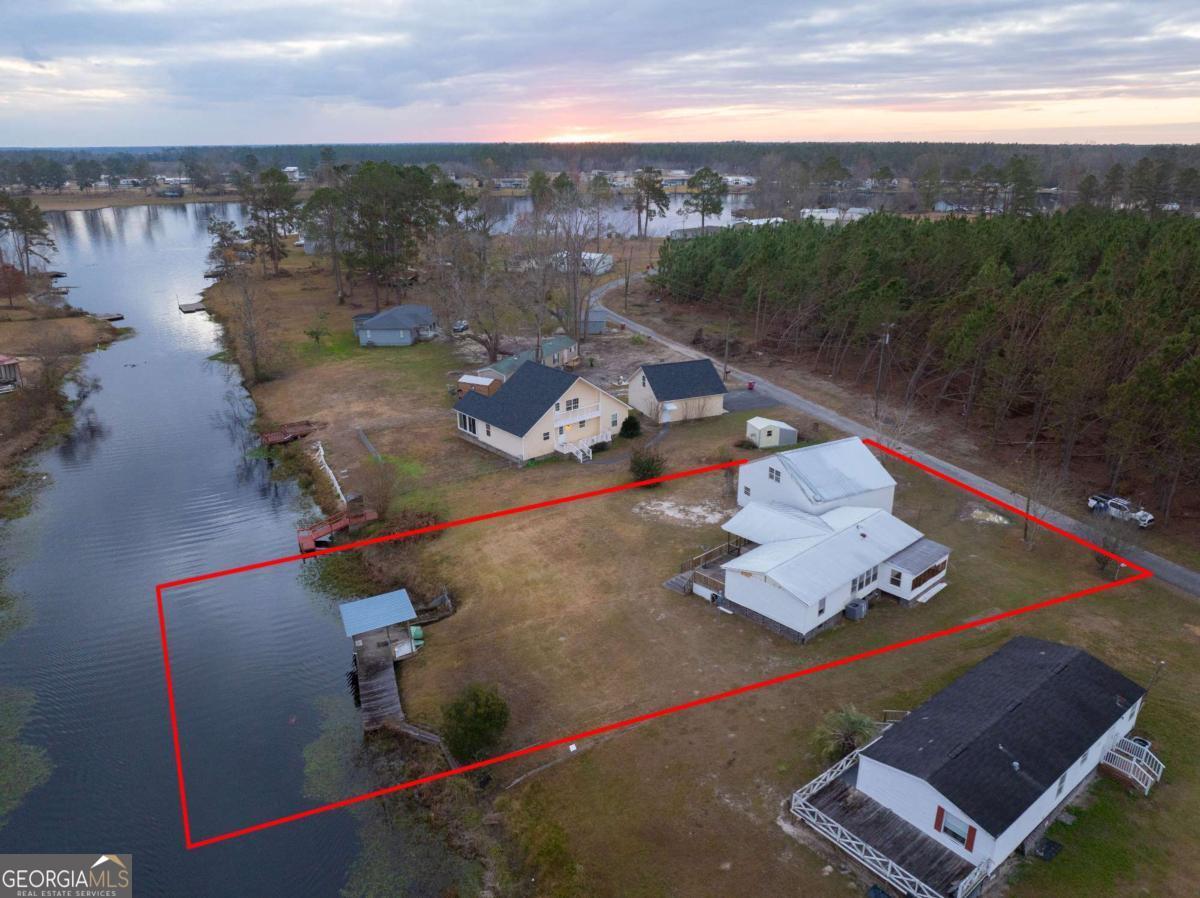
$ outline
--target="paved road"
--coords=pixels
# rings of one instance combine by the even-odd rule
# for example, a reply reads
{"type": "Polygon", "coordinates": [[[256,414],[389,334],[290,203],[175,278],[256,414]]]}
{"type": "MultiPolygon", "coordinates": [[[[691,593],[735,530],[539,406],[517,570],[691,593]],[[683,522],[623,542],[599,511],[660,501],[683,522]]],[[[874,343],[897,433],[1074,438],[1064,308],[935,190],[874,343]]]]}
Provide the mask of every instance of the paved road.
{"type": "MultiPolygon", "coordinates": [[[[761,375],[743,371],[731,366],[730,372],[739,379],[756,381],[756,391],[782,405],[792,408],[845,433],[879,439],[879,434],[874,428],[852,419],[765,379],[761,375]]],[[[936,470],[1019,508],[1024,508],[1025,500],[1023,496],[987,479],[908,444],[887,440],[896,450],[936,470]]],[[[1200,572],[1139,548],[1128,548],[1124,554],[1128,559],[1150,570],[1164,581],[1195,596],[1200,596],[1200,572]]],[[[693,347],[681,344],[603,305],[603,296],[620,286],[621,280],[615,280],[599,287],[590,294],[591,305],[605,309],[614,320],[625,324],[626,328],[656,340],[691,358],[711,358],[720,367],[720,361],[693,347]]],[[[1062,529],[1096,542],[1099,536],[1082,522],[1034,502],[1032,512],[1062,529]]]]}

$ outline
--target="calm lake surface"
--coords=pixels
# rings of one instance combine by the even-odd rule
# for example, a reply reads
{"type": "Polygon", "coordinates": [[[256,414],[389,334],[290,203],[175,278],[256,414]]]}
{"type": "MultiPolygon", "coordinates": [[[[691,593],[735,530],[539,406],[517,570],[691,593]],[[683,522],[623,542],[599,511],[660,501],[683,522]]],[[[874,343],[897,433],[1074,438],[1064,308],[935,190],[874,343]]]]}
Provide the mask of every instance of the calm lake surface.
{"type": "MultiPolygon", "coordinates": [[[[682,215],[681,210],[686,197],[672,193],[667,214],[650,220],[647,229],[648,235],[654,237],[666,237],[673,229],[699,227],[701,223],[699,214],[682,215]]],[[[616,199],[605,213],[606,230],[620,234],[631,235],[636,233],[636,213],[631,209],[624,209],[625,201],[616,199]]],[[[495,230],[499,232],[510,232],[520,216],[530,214],[533,208],[532,199],[528,197],[500,197],[506,214],[495,230]]],[[[706,219],[706,226],[725,226],[735,221],[733,211],[753,206],[751,194],[734,194],[725,197],[725,207],[720,216],[711,216],[706,219]]]]}
{"type": "MultiPolygon", "coordinates": [[[[194,300],[202,286],[209,216],[239,217],[237,206],[167,205],[51,215],[59,250],[51,266],[66,271],[71,303],[90,311],[121,311],[138,334],[88,356],[85,371],[103,384],[78,410],[74,435],[36,460],[48,478],[31,514],[0,531],[0,561],[11,571],[5,586],[22,600],[31,620],[0,646],[0,684],[31,690],[37,704],[21,740],[44,747],[54,768],[48,782],[31,792],[0,832],[0,851],[133,852],[138,895],[336,895],[359,848],[355,817],[341,810],[192,852],[184,849],[154,594],[155,583],[296,552],[295,522],[316,509],[293,483],[271,481],[265,462],[248,460],[252,407],[230,366],[206,360],[220,349],[218,327],[203,314],[182,315],[175,304],[194,300]]],[[[321,722],[316,700],[333,695],[351,701],[343,686],[351,651],[331,603],[305,586],[294,564],[168,593],[166,612],[194,839],[203,838],[320,804],[304,795],[303,749],[316,738],[321,722]]]]}

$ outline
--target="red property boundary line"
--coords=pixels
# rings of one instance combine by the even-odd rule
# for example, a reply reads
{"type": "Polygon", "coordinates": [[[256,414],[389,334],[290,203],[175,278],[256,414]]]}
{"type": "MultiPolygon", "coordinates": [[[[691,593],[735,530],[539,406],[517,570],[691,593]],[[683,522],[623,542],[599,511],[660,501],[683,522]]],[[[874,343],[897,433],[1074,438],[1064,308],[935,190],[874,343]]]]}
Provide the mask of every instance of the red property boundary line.
{"type": "Polygon", "coordinates": [[[204,847],[437,781],[710,704],[945,637],[1150,578],[1153,572],[1063,529],[909,457],[872,439],[863,442],[890,456],[1032,522],[1087,549],[1107,557],[1134,570],[1135,574],[978,619],[745,685],[508,752],[501,755],[201,839],[192,839],[162,595],[169,589],[315,557],[467,525],[712,472],[745,464],[747,459],[696,468],[659,477],[556,498],[407,531],[370,538],[310,553],[292,555],[157,584],[156,599],[185,845],[189,850],[204,847]]]}

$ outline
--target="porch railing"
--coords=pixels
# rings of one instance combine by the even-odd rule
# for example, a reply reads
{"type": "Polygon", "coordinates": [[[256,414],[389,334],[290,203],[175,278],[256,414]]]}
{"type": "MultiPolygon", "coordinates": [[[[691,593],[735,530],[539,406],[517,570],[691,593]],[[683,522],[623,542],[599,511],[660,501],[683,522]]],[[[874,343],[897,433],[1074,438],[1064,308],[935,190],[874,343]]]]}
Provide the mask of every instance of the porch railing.
{"type": "MultiPolygon", "coordinates": [[[[935,889],[813,805],[808,799],[852,768],[858,762],[863,746],[846,757],[795,792],[790,803],[791,813],[877,875],[905,894],[919,898],[949,898],[946,894],[935,889]]],[[[990,865],[986,862],[974,868],[957,886],[952,898],[968,898],[989,874],[990,865]]]]}

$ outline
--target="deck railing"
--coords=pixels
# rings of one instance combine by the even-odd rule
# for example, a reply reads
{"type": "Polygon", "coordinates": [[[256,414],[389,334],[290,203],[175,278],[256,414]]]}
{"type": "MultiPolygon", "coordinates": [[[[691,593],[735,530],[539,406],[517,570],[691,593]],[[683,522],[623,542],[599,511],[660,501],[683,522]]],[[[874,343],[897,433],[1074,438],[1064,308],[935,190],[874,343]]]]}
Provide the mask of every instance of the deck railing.
{"type": "Polygon", "coordinates": [[[1165,768],[1161,761],[1148,749],[1128,739],[1123,737],[1107,751],[1100,763],[1116,771],[1141,788],[1144,794],[1148,795],[1153,785],[1159,781],[1165,768]]]}
{"type": "Polygon", "coordinates": [[[561,425],[586,420],[590,418],[597,417],[601,414],[601,402],[597,402],[579,406],[573,409],[556,412],[554,417],[555,425],[561,425]]]}
{"type": "MultiPolygon", "coordinates": [[[[808,799],[845,773],[857,763],[863,749],[856,750],[793,793],[790,805],[791,813],[891,885],[914,898],[948,898],[945,894],[936,890],[813,805],[808,799]]],[[[971,871],[956,887],[953,898],[967,898],[989,874],[989,866],[986,862],[971,871]]]]}
{"type": "Polygon", "coordinates": [[[1123,753],[1142,763],[1154,777],[1155,781],[1161,780],[1165,766],[1151,750],[1125,736],[1115,744],[1114,749],[1123,753]]]}
{"type": "Polygon", "coordinates": [[[724,591],[725,585],[724,580],[710,575],[698,570],[693,570],[691,579],[694,584],[698,584],[715,592],[720,593],[724,591]]]}
{"type": "Polygon", "coordinates": [[[751,543],[747,539],[737,536],[732,536],[724,543],[716,546],[682,563],[680,569],[681,573],[701,568],[710,563],[726,556],[735,557],[741,554],[742,548],[751,543]]]}

